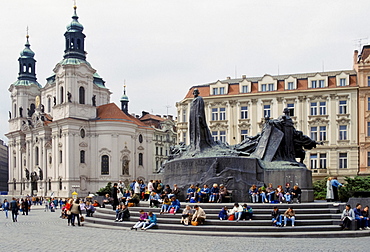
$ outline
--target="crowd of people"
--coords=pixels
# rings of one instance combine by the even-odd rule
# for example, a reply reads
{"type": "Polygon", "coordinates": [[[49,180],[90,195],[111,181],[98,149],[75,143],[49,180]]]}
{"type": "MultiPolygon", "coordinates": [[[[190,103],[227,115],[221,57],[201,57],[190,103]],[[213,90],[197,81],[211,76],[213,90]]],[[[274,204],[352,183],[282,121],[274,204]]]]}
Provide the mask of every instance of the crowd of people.
{"type": "Polygon", "coordinates": [[[357,203],[355,208],[352,209],[350,205],[348,204],[346,205],[344,210],[343,210],[341,218],[342,224],[341,223],[342,229],[343,230],[347,230],[351,228],[352,222],[356,220],[357,222],[357,226],[359,230],[370,230],[370,229],[369,206],[365,206],[363,209],[361,203],[357,203]]]}
{"type": "Polygon", "coordinates": [[[228,194],[227,188],[222,184],[219,187],[217,183],[213,184],[211,188],[206,184],[201,188],[197,185],[192,184],[187,190],[186,198],[185,201],[191,203],[220,202],[224,202],[225,198],[228,194]]]}
{"type": "Polygon", "coordinates": [[[300,204],[301,201],[301,196],[302,192],[300,187],[297,185],[291,187],[290,183],[286,183],[284,189],[282,185],[278,185],[275,189],[271,183],[269,183],[267,188],[266,186],[257,187],[254,183],[249,190],[250,201],[253,203],[259,203],[257,202],[266,203],[292,203],[295,201],[300,204]]]}

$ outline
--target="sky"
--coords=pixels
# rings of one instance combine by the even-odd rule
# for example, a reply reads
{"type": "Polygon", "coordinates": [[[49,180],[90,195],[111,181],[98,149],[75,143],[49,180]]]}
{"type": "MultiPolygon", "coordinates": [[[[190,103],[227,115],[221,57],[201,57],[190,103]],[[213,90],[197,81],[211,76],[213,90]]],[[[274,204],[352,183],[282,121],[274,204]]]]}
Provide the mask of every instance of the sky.
{"type": "MultiPolygon", "coordinates": [[[[295,73],[302,73],[353,69],[353,51],[370,42],[370,0],[312,0],[308,1],[286,0],[99,0],[77,0],[77,12],[80,22],[84,27],[87,60],[105,81],[112,94],[111,101],[119,105],[124,83],[129,97],[129,113],[141,114],[141,110],[160,115],[170,114],[176,116],[176,103],[182,100],[191,86],[205,84],[230,77],[240,77],[245,74],[249,77],[295,73]]],[[[37,79],[43,87],[46,83],[46,78],[52,75],[54,66],[63,58],[65,41],[64,34],[73,14],[74,0],[0,0],[0,86],[3,99],[0,108],[0,139],[8,141],[4,135],[8,130],[8,113],[11,109],[9,88],[18,78],[18,59],[20,51],[24,49],[26,30],[28,25],[31,48],[35,53],[37,79]]]]}

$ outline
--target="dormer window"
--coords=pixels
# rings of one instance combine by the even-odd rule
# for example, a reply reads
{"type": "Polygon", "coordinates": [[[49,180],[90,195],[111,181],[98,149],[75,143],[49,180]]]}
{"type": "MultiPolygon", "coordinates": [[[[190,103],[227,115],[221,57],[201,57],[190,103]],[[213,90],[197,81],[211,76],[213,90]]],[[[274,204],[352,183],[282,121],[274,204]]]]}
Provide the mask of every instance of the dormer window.
{"type": "Polygon", "coordinates": [[[210,85],[210,95],[223,95],[228,94],[228,88],[229,84],[225,82],[218,81],[210,85]]]}
{"type": "Polygon", "coordinates": [[[348,86],[349,84],[349,75],[343,72],[342,73],[336,76],[336,85],[339,86],[348,86]]]}
{"type": "Polygon", "coordinates": [[[320,74],[316,74],[316,76],[308,78],[309,88],[323,88],[327,87],[328,79],[328,77],[326,76],[321,76],[320,74]]]}
{"type": "Polygon", "coordinates": [[[259,89],[259,91],[265,92],[266,91],[272,91],[276,90],[277,82],[277,80],[273,79],[273,77],[269,75],[265,75],[262,79],[261,81],[258,81],[259,89]]]}

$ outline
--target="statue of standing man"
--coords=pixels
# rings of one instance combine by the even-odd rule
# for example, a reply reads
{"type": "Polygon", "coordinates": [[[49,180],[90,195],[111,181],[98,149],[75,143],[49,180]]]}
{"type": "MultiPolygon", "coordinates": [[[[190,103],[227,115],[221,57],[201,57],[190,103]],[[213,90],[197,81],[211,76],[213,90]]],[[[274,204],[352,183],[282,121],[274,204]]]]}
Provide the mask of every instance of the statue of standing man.
{"type": "Polygon", "coordinates": [[[206,121],[203,97],[199,96],[200,92],[196,87],[193,92],[194,98],[190,105],[189,127],[190,141],[190,151],[200,152],[206,148],[209,148],[215,145],[215,143],[209,130],[206,121]]]}

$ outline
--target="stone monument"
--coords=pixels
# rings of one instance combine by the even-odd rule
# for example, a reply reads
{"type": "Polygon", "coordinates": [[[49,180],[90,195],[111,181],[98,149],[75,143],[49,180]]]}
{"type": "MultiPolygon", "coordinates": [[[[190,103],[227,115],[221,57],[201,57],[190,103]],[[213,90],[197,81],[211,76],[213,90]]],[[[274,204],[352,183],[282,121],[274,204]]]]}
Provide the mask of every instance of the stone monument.
{"type": "Polygon", "coordinates": [[[190,105],[189,131],[190,137],[190,146],[183,144],[171,147],[168,161],[162,166],[163,180],[165,184],[177,184],[181,189],[184,196],[187,189],[191,184],[207,185],[218,184],[224,184],[228,190],[233,190],[233,201],[244,202],[249,200],[248,191],[252,184],[262,186],[272,182],[275,188],[288,182],[293,186],[298,185],[302,190],[302,202],[308,202],[313,201],[312,174],[303,163],[305,155],[304,149],[313,149],[318,143],[294,128],[294,124],[288,109],[284,109],[284,115],[272,120],[266,116],[263,131],[255,136],[247,137],[240,143],[233,147],[218,141],[214,141],[206,123],[203,98],[199,94],[199,90],[195,88],[193,92],[194,98],[190,105]]]}

